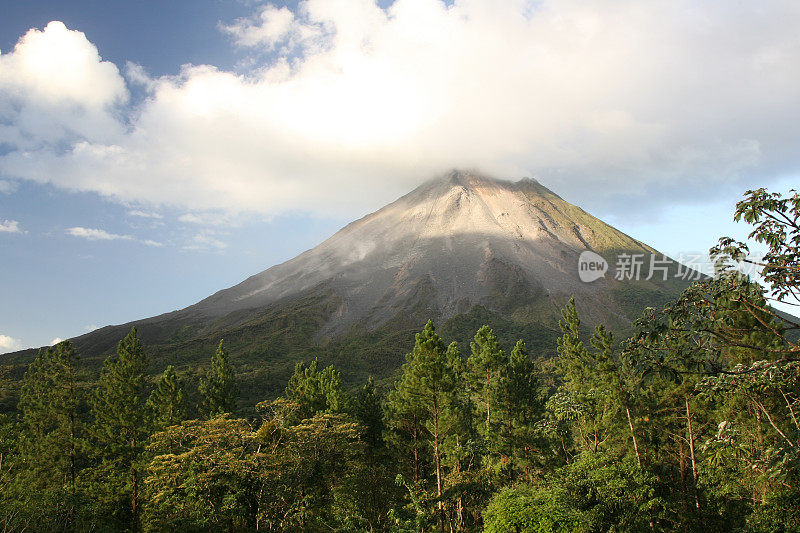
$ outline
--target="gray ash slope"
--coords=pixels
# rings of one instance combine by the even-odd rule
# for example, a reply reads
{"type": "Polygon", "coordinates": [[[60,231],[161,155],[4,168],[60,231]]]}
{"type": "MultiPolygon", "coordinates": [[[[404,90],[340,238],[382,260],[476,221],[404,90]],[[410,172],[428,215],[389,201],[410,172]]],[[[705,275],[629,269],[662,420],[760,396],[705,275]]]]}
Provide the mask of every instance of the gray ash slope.
{"type": "MultiPolygon", "coordinates": [[[[431,317],[464,342],[471,328],[483,322],[497,322],[500,329],[550,344],[558,330],[559,310],[574,294],[583,318],[588,324],[603,322],[618,331],[625,330],[647,305],[659,305],[680,293],[686,283],[677,280],[615,281],[612,273],[592,283],[581,283],[577,271],[578,255],[588,249],[610,258],[620,252],[649,254],[655,251],[566,201],[534,180],[503,181],[469,172],[454,171],[443,177],[432,180],[379,210],[347,225],[326,241],[291,260],[268,269],[185,309],[119,326],[109,326],[74,339],[81,352],[92,357],[110,353],[133,324],[138,328],[141,338],[160,357],[179,363],[207,357],[209,347],[222,338],[255,369],[260,361],[293,360],[319,355],[324,360],[337,345],[363,346],[368,341],[393,355],[378,357],[369,371],[399,365],[414,338],[410,334],[431,317]]],[[[373,357],[366,351],[355,350],[359,357],[373,357]]]]}
{"type": "Polygon", "coordinates": [[[620,283],[608,278],[587,284],[578,279],[578,255],[587,248],[609,256],[622,251],[649,254],[655,251],[565,201],[533,179],[523,179],[516,183],[455,171],[443,178],[429,182],[381,209],[350,224],[318,246],[281,265],[275,266],[182,311],[201,320],[220,318],[240,310],[257,309],[325,285],[342,301],[322,331],[334,335],[357,323],[374,329],[408,307],[421,287],[432,298],[425,303],[432,315],[445,320],[478,304],[502,312],[526,303],[562,303],[573,294],[593,319],[608,317],[614,322],[631,320],[625,308],[606,295],[620,283]]]}

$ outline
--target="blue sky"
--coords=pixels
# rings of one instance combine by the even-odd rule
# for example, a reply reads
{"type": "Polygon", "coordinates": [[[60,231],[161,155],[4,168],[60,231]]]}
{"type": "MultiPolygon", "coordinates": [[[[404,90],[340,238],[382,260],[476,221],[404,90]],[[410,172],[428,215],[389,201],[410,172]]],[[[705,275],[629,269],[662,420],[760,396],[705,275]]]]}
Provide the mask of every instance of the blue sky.
{"type": "Polygon", "coordinates": [[[450,167],[477,168],[506,179],[531,176],[629,234],[671,255],[707,250],[721,234],[743,237],[746,230],[731,223],[733,205],[748,187],[766,186],[784,191],[798,183],[797,121],[800,116],[800,16],[790,2],[768,1],[757,6],[698,6],[691,2],[572,2],[399,0],[393,4],[351,0],[310,0],[301,4],[246,1],[45,2],[33,0],[4,5],[0,27],[0,352],[44,344],[111,323],[119,323],[181,308],[317,244],[347,222],[373,210],[450,167]]]}
{"type": "Polygon", "coordinates": [[[5,52],[11,50],[19,38],[32,28],[43,28],[52,20],[63,21],[69,28],[81,30],[101,51],[102,57],[119,65],[131,61],[145,65],[155,75],[174,74],[183,63],[212,64],[225,68],[231,67],[236,61],[235,49],[230,46],[230,39],[217,30],[219,21],[247,15],[252,9],[244,3],[210,0],[188,0],[169,2],[146,0],[135,2],[78,1],[74,2],[32,0],[28,2],[9,2],[4,8],[4,15],[0,20],[0,50],[5,52]]]}

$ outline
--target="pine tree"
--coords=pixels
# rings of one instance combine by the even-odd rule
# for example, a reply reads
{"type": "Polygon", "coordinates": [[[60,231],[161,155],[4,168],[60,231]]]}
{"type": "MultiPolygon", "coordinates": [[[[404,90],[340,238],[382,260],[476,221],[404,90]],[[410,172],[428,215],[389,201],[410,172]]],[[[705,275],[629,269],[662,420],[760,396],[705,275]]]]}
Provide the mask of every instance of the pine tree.
{"type": "Polygon", "coordinates": [[[426,471],[430,462],[429,453],[425,438],[425,410],[418,403],[411,400],[409,389],[398,382],[395,389],[389,393],[385,407],[385,415],[387,430],[385,438],[391,450],[396,457],[396,461],[403,476],[411,481],[415,486],[421,484],[424,480],[426,471]]]}
{"type": "Polygon", "coordinates": [[[563,335],[558,341],[558,350],[559,356],[556,365],[563,379],[561,394],[554,395],[551,405],[557,417],[568,417],[576,419],[578,432],[583,449],[587,451],[597,452],[602,444],[607,442],[611,429],[610,422],[616,420],[614,416],[618,411],[613,404],[612,398],[607,394],[606,379],[598,368],[596,355],[589,351],[581,339],[581,322],[572,298],[563,310],[560,325],[563,335]]]}
{"type": "Polygon", "coordinates": [[[199,388],[202,398],[202,412],[209,417],[213,417],[225,413],[229,413],[235,410],[238,393],[234,370],[229,361],[222,339],[211,361],[211,366],[205,377],[201,382],[199,388]]]}
{"type": "MultiPolygon", "coordinates": [[[[20,512],[21,502],[29,495],[32,488],[28,483],[19,483],[18,471],[25,466],[21,462],[20,454],[21,434],[21,425],[16,417],[7,413],[0,413],[0,527],[6,531],[21,531],[28,527],[26,513],[20,512]]],[[[0,386],[4,386],[3,379],[3,370],[0,366],[0,386]]]]}
{"type": "Polygon", "coordinates": [[[81,396],[78,386],[76,365],[78,358],[69,340],[39,353],[25,375],[19,403],[22,415],[21,456],[27,476],[25,483],[29,484],[29,489],[41,498],[39,505],[52,505],[53,508],[37,508],[36,513],[40,519],[40,526],[44,528],[63,527],[70,529],[75,527],[75,510],[77,495],[77,480],[82,428],[78,415],[81,396]]]}
{"type": "Polygon", "coordinates": [[[374,379],[370,376],[367,382],[357,393],[354,398],[352,411],[355,418],[364,427],[364,440],[367,444],[368,453],[373,454],[384,447],[383,435],[385,428],[382,409],[381,398],[374,384],[374,379]]]}
{"type": "Polygon", "coordinates": [[[386,431],[382,398],[374,383],[373,377],[369,377],[367,382],[356,393],[352,399],[350,411],[352,416],[359,424],[362,430],[361,439],[365,446],[363,458],[353,472],[353,485],[351,489],[357,511],[370,525],[368,530],[381,529],[376,525],[381,523],[396,496],[398,488],[394,482],[397,472],[385,439],[386,431]]]}
{"type": "Polygon", "coordinates": [[[147,406],[153,429],[157,431],[179,423],[185,419],[186,413],[182,383],[175,373],[173,365],[169,365],[165,370],[147,401],[147,406]]]}
{"type": "Polygon", "coordinates": [[[407,406],[404,410],[422,418],[420,420],[427,431],[427,440],[433,452],[434,471],[439,525],[444,532],[444,504],[443,500],[444,456],[443,444],[448,432],[448,412],[452,402],[457,383],[452,357],[453,346],[448,354],[448,349],[440,337],[436,334],[434,324],[430,320],[421,333],[417,333],[414,349],[407,357],[407,363],[404,364],[402,377],[398,381],[392,402],[407,402],[407,406]]]}
{"type": "Polygon", "coordinates": [[[142,457],[149,434],[145,406],[145,373],[148,362],[134,327],[131,331],[118,345],[116,356],[109,357],[104,363],[97,389],[92,400],[94,451],[101,464],[97,469],[95,479],[99,480],[97,497],[103,503],[111,506],[110,513],[123,523],[127,522],[134,531],[138,531],[141,500],[142,457]]]}
{"type": "Polygon", "coordinates": [[[479,401],[479,406],[483,406],[485,414],[485,421],[480,430],[487,440],[495,430],[492,423],[492,413],[493,405],[497,403],[497,398],[499,382],[499,372],[505,360],[505,355],[499,344],[498,338],[489,326],[484,325],[477,332],[471,345],[471,354],[467,363],[470,369],[472,386],[479,401]]]}
{"type": "Polygon", "coordinates": [[[297,409],[291,419],[295,422],[312,417],[319,413],[342,413],[347,410],[349,399],[342,388],[340,373],[331,365],[319,371],[319,362],[315,359],[308,367],[302,362],[296,364],[294,372],[290,378],[285,391],[285,396],[297,409]]]}
{"type": "Polygon", "coordinates": [[[502,410],[502,428],[500,432],[502,443],[500,447],[508,457],[508,471],[512,480],[516,479],[518,474],[517,469],[524,469],[528,471],[533,467],[538,466],[546,452],[546,446],[537,428],[544,415],[544,407],[540,391],[539,377],[535,366],[528,353],[524,342],[520,339],[511,351],[506,367],[502,370],[503,382],[500,406],[502,410]]]}
{"type": "Polygon", "coordinates": [[[445,477],[446,492],[454,496],[454,515],[450,525],[450,531],[454,528],[459,531],[468,530],[477,522],[476,515],[469,513],[469,507],[478,508],[483,498],[483,489],[485,478],[480,470],[482,447],[476,425],[476,421],[484,421],[480,412],[476,418],[476,406],[468,384],[466,362],[461,355],[457,343],[453,342],[448,346],[447,353],[448,363],[453,371],[455,382],[452,393],[448,395],[448,404],[444,414],[445,437],[444,442],[444,460],[449,471],[445,477]]]}

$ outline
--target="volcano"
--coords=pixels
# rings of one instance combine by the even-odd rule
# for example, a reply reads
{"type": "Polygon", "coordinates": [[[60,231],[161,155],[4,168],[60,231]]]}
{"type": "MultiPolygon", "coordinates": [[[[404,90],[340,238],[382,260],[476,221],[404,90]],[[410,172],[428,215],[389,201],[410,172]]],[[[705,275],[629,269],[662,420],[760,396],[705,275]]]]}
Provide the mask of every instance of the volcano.
{"type": "Polygon", "coordinates": [[[427,183],[389,205],[350,224],[323,243],[293,259],[251,277],[236,286],[223,290],[183,311],[202,320],[218,319],[241,310],[254,310],[323,286],[334,292],[340,304],[319,333],[333,336],[358,323],[372,330],[399,314],[421,309],[434,318],[447,319],[478,305],[507,314],[524,305],[561,304],[573,294],[595,317],[610,317],[614,322],[630,318],[623,307],[603,295],[611,289],[610,282],[584,283],[579,279],[578,258],[585,249],[612,256],[624,252],[649,255],[655,251],[574,206],[530,178],[513,183],[455,170],[444,178],[427,183]]]}
{"type": "Polygon", "coordinates": [[[191,371],[212,354],[213,346],[223,338],[253,394],[267,394],[281,384],[297,360],[315,358],[338,365],[345,378],[362,379],[365,375],[388,376],[401,365],[414,340],[412,334],[433,318],[444,337],[465,344],[480,325],[489,323],[507,343],[523,337],[534,354],[553,355],[561,307],[573,296],[585,324],[605,323],[612,331],[625,332],[645,307],[660,305],[677,296],[688,283],[676,277],[677,263],[661,258],[665,271],[646,280],[648,260],[661,254],[566,201],[530,177],[515,182],[499,180],[473,172],[455,171],[426,183],[383,208],[345,226],[325,242],[284,263],[272,267],[184,309],[127,324],[105,327],[72,340],[87,360],[102,360],[133,325],[152,351],[159,371],[168,362],[191,371]],[[585,251],[606,264],[607,272],[591,282],[582,281],[578,262],[585,251]],[[636,256],[645,259],[641,275],[618,275],[616,258],[636,256]]]}

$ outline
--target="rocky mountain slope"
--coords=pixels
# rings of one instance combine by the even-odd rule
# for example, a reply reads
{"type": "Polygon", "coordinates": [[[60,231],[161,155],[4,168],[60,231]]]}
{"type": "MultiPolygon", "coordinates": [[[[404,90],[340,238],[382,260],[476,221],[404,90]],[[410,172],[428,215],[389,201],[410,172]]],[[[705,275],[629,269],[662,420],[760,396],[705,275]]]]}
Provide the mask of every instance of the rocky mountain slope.
{"type": "Polygon", "coordinates": [[[431,181],[376,212],[346,226],[322,244],[289,261],[258,274],[229,289],[223,290],[186,310],[206,318],[217,318],[242,309],[256,309],[326,283],[343,301],[324,331],[334,333],[363,320],[371,329],[416,303],[413,296],[423,290],[432,297],[424,303],[435,316],[448,318],[477,304],[500,308],[515,307],[518,298],[530,301],[574,294],[598,310],[625,319],[622,309],[598,297],[610,287],[608,283],[583,284],[578,277],[578,254],[587,248],[608,254],[620,249],[649,254],[652,250],[570,204],[530,178],[512,183],[455,171],[443,179],[431,181]]]}

